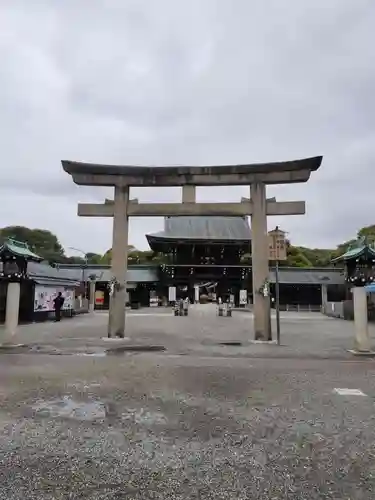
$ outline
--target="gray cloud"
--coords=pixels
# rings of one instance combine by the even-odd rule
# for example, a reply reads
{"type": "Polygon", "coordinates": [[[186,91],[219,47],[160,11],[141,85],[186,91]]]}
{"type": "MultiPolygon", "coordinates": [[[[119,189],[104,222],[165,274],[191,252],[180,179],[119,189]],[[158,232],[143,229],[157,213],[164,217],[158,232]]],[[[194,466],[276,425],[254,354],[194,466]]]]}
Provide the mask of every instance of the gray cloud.
{"type": "MultiPolygon", "coordinates": [[[[268,193],[283,199],[307,199],[308,215],[269,221],[270,228],[277,223],[289,231],[292,241],[299,244],[329,247],[352,237],[360,226],[375,223],[372,214],[373,188],[371,182],[375,156],[374,41],[375,5],[372,0],[317,0],[313,2],[266,0],[228,2],[224,0],[178,2],[171,0],[110,0],[34,0],[2,0],[0,8],[0,54],[1,194],[3,209],[0,214],[0,225],[21,224],[48,228],[57,233],[64,245],[104,252],[111,244],[111,225],[109,220],[78,219],[75,208],[78,201],[100,201],[111,193],[105,189],[77,188],[59,166],[61,158],[108,163],[201,164],[270,161],[324,154],[324,164],[306,185],[272,187],[268,193]]],[[[132,220],[130,239],[138,247],[146,247],[145,233],[161,229],[161,219],[132,220]]],[[[247,188],[199,189],[200,200],[235,200],[248,193],[247,188]]],[[[179,200],[179,189],[133,190],[141,200],[179,200]]]]}

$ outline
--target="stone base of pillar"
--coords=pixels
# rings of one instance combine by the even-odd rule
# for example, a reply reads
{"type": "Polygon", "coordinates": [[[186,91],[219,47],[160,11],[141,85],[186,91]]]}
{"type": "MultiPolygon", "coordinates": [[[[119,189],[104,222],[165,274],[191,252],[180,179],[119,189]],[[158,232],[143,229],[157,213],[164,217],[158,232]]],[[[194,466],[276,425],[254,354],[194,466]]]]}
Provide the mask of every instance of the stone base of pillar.
{"type": "Polygon", "coordinates": [[[20,289],[20,282],[9,282],[7,288],[6,310],[5,319],[5,327],[3,331],[3,337],[0,341],[1,345],[12,346],[19,346],[13,342],[13,338],[16,333],[18,325],[19,313],[20,289]]]}
{"type": "Polygon", "coordinates": [[[1,343],[1,338],[0,341],[0,351],[4,351],[11,350],[18,348],[22,348],[27,347],[26,344],[19,344],[9,343],[5,342],[1,343]]]}
{"type": "Polygon", "coordinates": [[[375,357],[375,351],[370,351],[372,350],[366,351],[358,351],[354,349],[350,349],[347,351],[353,355],[361,357],[371,357],[369,358],[375,357]]]}
{"type": "Polygon", "coordinates": [[[124,290],[119,290],[121,291],[117,291],[115,295],[111,297],[110,302],[109,316],[108,331],[108,336],[109,338],[113,337],[124,338],[125,334],[125,298],[126,296],[124,290]]]}
{"type": "Polygon", "coordinates": [[[254,303],[254,340],[259,341],[268,342],[272,341],[271,320],[271,311],[269,302],[268,297],[259,296],[255,298],[254,303]]]}
{"type": "Polygon", "coordinates": [[[354,315],[355,337],[354,347],[353,351],[360,353],[367,353],[371,352],[369,335],[368,328],[368,320],[367,297],[367,293],[364,287],[354,287],[352,290],[353,299],[354,315]]]}

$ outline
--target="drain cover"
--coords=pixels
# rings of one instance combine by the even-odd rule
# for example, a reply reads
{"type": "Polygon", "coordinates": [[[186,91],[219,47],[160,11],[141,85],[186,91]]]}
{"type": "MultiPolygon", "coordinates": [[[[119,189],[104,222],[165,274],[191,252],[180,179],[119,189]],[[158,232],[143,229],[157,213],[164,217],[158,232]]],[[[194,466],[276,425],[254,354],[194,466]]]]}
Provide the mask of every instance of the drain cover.
{"type": "Polygon", "coordinates": [[[227,346],[242,346],[242,342],[236,341],[228,341],[226,342],[222,342],[218,345],[227,346]]]}
{"type": "Polygon", "coordinates": [[[163,346],[159,345],[125,345],[127,346],[116,347],[109,349],[106,350],[107,354],[119,354],[127,352],[141,352],[160,351],[164,351],[167,349],[163,346]]]}

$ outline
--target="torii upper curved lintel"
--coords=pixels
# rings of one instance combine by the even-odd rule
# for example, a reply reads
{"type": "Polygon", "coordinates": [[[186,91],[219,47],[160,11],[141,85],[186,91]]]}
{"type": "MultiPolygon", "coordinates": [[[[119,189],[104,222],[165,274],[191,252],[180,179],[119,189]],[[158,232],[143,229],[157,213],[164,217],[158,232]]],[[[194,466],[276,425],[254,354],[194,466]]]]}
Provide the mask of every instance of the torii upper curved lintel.
{"type": "Polygon", "coordinates": [[[267,184],[278,184],[304,182],[308,180],[312,171],[316,171],[321,165],[323,156],[309,158],[290,161],[252,164],[203,166],[134,166],[128,165],[124,166],[86,163],[62,160],[62,164],[64,171],[71,175],[75,183],[81,185],[94,185],[111,186],[118,185],[141,186],[171,186],[194,185],[198,186],[221,185],[248,185],[255,182],[263,182],[267,184]]]}

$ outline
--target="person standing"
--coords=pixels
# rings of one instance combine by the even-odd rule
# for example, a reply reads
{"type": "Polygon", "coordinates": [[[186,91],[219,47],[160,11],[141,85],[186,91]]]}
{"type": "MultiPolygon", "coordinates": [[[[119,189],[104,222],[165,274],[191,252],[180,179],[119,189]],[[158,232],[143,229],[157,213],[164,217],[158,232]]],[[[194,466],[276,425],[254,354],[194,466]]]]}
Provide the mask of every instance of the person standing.
{"type": "Polygon", "coordinates": [[[59,291],[57,296],[54,300],[55,317],[55,321],[58,322],[61,320],[61,310],[63,306],[65,300],[61,292],[60,293],[59,291]]]}

